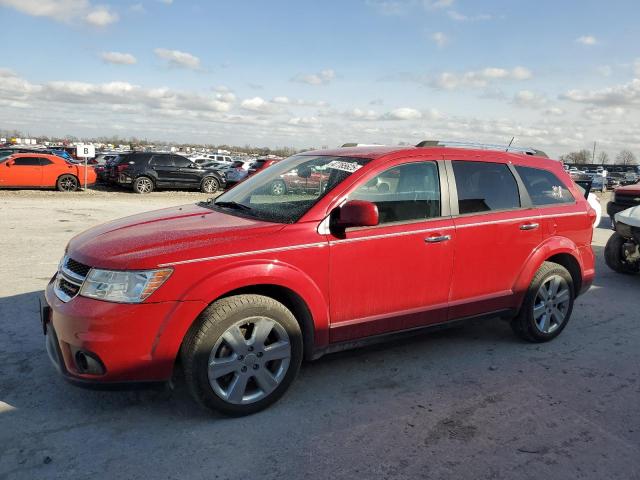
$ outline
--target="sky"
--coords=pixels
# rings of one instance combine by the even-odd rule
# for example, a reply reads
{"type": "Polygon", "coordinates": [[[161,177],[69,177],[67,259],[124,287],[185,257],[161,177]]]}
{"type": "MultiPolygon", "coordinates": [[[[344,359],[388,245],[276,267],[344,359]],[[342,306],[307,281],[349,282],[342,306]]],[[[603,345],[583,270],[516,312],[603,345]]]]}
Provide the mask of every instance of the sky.
{"type": "Polygon", "coordinates": [[[623,147],[640,156],[640,2],[621,0],[486,0],[481,2],[468,0],[233,0],[0,0],[0,41],[4,48],[0,63],[0,130],[16,129],[30,135],[121,136],[163,141],[301,148],[335,146],[348,142],[394,144],[432,139],[504,143],[539,148],[554,156],[584,148],[608,152],[612,158],[623,147]]]}

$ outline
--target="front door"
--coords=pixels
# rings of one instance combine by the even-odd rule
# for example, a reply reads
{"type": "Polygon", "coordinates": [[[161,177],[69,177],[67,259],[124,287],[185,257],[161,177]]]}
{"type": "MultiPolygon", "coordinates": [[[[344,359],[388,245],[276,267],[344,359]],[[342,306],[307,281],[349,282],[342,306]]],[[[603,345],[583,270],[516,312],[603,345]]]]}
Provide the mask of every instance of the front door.
{"type": "Polygon", "coordinates": [[[349,200],[371,201],[378,206],[379,226],[348,229],[342,237],[330,236],[330,286],[331,342],[337,342],[412,328],[445,321],[455,239],[453,224],[449,215],[448,200],[441,192],[446,190],[445,171],[437,162],[422,159],[398,161],[380,167],[358,185],[348,196],[349,200]]]}
{"type": "Polygon", "coordinates": [[[2,185],[8,187],[38,187],[42,186],[42,168],[38,157],[22,156],[14,159],[8,160],[2,164],[3,169],[2,176],[4,181],[2,185]]]}

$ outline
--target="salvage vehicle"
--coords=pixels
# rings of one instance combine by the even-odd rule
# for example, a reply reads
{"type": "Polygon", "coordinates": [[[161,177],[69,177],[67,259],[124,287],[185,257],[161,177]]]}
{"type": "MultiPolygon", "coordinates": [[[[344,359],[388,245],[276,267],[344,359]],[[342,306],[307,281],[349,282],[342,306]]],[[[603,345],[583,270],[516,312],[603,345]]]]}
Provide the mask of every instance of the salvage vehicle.
{"type": "Polygon", "coordinates": [[[77,190],[85,182],[85,167],[87,184],[92,186],[96,181],[96,173],[92,167],[71,163],[56,155],[40,153],[18,153],[0,159],[0,188],[54,188],[63,192],[69,192],[77,190]]]}
{"type": "Polygon", "coordinates": [[[177,188],[192,189],[198,189],[205,193],[214,193],[225,187],[225,178],[216,172],[204,169],[199,165],[180,155],[161,152],[135,152],[133,153],[120,155],[116,163],[110,166],[109,178],[114,178],[118,185],[131,188],[135,193],[145,194],[157,189],[177,188]]]}
{"type": "Polygon", "coordinates": [[[180,369],[193,397],[202,405],[229,415],[247,415],[263,409],[280,398],[294,381],[303,359],[312,360],[331,352],[464,319],[484,317],[507,318],[518,337],[530,342],[546,342],[560,335],[570,319],[575,298],[587,290],[594,279],[594,256],[591,246],[595,213],[559,162],[545,158],[537,150],[430,142],[413,147],[357,147],[305,152],[281,161],[216,198],[200,203],[140,214],[97,226],[72,238],[46,290],[41,316],[49,357],[67,380],[84,386],[119,387],[141,382],[166,382],[180,369]],[[274,195],[270,185],[295,171],[304,180],[312,171],[321,176],[322,187],[297,195],[274,195]]]}
{"type": "Polygon", "coordinates": [[[607,212],[609,216],[615,224],[615,218],[616,214],[631,207],[640,205],[640,183],[619,187],[614,190],[613,198],[607,205],[607,212]]]}
{"type": "Polygon", "coordinates": [[[615,215],[615,231],[609,239],[605,247],[605,261],[610,268],[619,273],[634,274],[640,272],[640,206],[636,206],[622,211],[615,215]]]}

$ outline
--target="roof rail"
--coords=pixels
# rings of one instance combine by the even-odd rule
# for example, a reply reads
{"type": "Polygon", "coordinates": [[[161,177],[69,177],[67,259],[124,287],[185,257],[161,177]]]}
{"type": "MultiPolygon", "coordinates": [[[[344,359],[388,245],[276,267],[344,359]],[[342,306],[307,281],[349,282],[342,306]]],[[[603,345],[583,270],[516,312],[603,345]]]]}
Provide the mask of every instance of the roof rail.
{"type": "Polygon", "coordinates": [[[353,142],[348,142],[350,143],[344,143],[341,147],[341,148],[354,147],[369,147],[384,146],[381,144],[369,144],[353,142]]]}
{"type": "Polygon", "coordinates": [[[493,144],[487,144],[472,142],[449,141],[437,140],[426,140],[417,144],[416,147],[424,148],[425,147],[443,147],[464,148],[490,150],[509,152],[522,153],[527,155],[538,156],[548,158],[548,155],[544,152],[540,150],[528,147],[517,147],[505,145],[493,144]]]}

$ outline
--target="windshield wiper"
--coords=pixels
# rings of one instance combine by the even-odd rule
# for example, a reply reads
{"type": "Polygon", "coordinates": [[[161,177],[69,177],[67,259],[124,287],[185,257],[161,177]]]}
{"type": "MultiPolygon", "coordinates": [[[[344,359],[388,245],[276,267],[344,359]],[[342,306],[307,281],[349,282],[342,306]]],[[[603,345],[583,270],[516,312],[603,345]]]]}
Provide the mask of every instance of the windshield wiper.
{"type": "Polygon", "coordinates": [[[252,208],[246,205],[233,201],[219,201],[215,202],[214,200],[213,205],[225,208],[229,208],[233,209],[249,211],[253,209],[252,208]]]}

